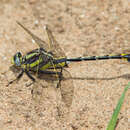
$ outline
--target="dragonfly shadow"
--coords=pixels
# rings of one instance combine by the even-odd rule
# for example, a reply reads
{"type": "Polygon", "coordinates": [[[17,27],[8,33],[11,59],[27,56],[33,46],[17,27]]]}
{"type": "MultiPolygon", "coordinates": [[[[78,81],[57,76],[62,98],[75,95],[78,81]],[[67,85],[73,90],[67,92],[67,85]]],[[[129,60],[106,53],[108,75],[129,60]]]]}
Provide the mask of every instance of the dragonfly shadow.
{"type": "Polygon", "coordinates": [[[130,74],[126,74],[122,75],[113,77],[106,78],[102,78],[98,77],[100,78],[95,77],[97,78],[93,77],[66,77],[68,78],[64,77],[63,80],[71,80],[69,79],[76,80],[110,80],[122,78],[124,79],[128,79],[129,81],[130,77],[130,74]]]}

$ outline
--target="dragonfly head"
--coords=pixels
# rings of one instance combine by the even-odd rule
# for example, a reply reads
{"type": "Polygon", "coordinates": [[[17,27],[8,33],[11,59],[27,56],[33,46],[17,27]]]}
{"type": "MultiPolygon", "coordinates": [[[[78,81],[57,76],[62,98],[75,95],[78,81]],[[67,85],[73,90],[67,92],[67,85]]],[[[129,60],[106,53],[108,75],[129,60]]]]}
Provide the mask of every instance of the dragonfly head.
{"type": "Polygon", "coordinates": [[[21,66],[22,62],[22,54],[19,52],[17,52],[12,58],[11,63],[16,66],[19,67],[21,66]]]}

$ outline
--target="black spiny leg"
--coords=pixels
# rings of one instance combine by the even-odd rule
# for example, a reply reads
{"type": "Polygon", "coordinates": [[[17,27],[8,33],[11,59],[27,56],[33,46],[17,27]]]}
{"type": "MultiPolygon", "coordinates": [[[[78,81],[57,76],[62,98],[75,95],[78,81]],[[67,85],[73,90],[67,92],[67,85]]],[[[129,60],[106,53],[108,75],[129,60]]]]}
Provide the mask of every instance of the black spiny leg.
{"type": "Polygon", "coordinates": [[[26,70],[25,71],[25,72],[30,79],[34,82],[35,82],[35,78],[32,77],[30,73],[26,70]]]}
{"type": "Polygon", "coordinates": [[[27,85],[27,87],[28,87],[34,83],[35,82],[35,78],[32,77],[30,73],[26,70],[25,71],[25,72],[27,75],[33,82],[27,85]]]}
{"type": "Polygon", "coordinates": [[[20,72],[16,79],[13,80],[8,83],[7,86],[8,86],[14,82],[14,81],[18,81],[22,76],[24,72],[24,70],[22,70],[21,73],[20,72]]]}
{"type": "Polygon", "coordinates": [[[59,88],[62,78],[63,74],[62,76],[62,72],[63,68],[61,68],[61,70],[58,75],[59,76],[59,80],[57,84],[57,88],[59,88]]]}

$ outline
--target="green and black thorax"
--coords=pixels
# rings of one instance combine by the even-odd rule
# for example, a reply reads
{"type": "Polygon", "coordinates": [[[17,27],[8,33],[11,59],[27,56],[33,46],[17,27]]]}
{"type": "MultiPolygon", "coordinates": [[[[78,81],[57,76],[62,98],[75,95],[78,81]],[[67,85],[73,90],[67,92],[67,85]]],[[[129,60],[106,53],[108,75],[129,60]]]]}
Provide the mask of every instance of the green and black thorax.
{"type": "Polygon", "coordinates": [[[59,67],[63,67],[67,65],[65,58],[54,58],[52,53],[51,52],[47,52],[42,48],[38,48],[40,49],[36,49],[29,52],[24,56],[21,56],[23,55],[19,52],[18,52],[13,56],[12,60],[12,64],[15,65],[15,66],[25,70],[25,69],[29,71],[33,70],[31,71],[45,70],[50,68],[59,67]]]}

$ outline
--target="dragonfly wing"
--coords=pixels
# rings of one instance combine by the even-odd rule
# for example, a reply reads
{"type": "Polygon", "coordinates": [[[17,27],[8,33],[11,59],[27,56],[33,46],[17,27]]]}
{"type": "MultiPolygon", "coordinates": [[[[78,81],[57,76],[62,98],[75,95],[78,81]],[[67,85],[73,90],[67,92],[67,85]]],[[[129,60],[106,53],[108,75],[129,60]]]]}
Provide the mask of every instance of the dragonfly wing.
{"type": "Polygon", "coordinates": [[[48,44],[44,41],[40,39],[40,38],[35,35],[23,25],[19,22],[17,20],[17,24],[21,26],[32,38],[37,44],[39,47],[45,49],[47,51],[48,50],[47,45],[48,44]]]}
{"type": "MultiPolygon", "coordinates": [[[[34,83],[32,93],[33,98],[35,102],[39,103],[43,102],[48,95],[50,95],[49,97],[53,96],[50,94],[48,94],[53,92],[48,92],[51,91],[55,92],[54,91],[54,90],[57,91],[57,87],[56,89],[58,82],[59,84],[59,81],[57,77],[57,75],[55,71],[51,71],[50,75],[48,72],[48,74],[46,73],[45,75],[45,72],[40,74],[39,77],[40,79],[36,80],[38,81],[38,83],[34,83]],[[41,78],[42,80],[42,82],[40,82],[40,80],[41,78]],[[50,90],[48,91],[46,90],[50,90]]],[[[74,90],[73,81],[71,75],[67,70],[63,69],[62,73],[63,75],[59,86],[60,92],[62,99],[62,100],[68,108],[70,107],[72,103],[74,90]]],[[[60,72],[59,70],[57,73],[60,72]]]]}
{"type": "Polygon", "coordinates": [[[63,102],[65,103],[68,108],[71,106],[73,98],[74,88],[73,84],[73,80],[71,76],[71,75],[67,70],[63,69],[62,74],[63,75],[62,80],[60,84],[61,94],[63,102]]]}
{"type": "Polygon", "coordinates": [[[39,103],[41,101],[43,96],[42,97],[43,93],[43,87],[42,89],[41,85],[39,85],[37,81],[33,83],[33,87],[31,92],[32,96],[32,99],[37,103],[39,103]]]}
{"type": "Polygon", "coordinates": [[[59,44],[55,39],[52,33],[52,32],[48,27],[47,25],[46,27],[46,31],[48,36],[49,42],[49,51],[52,52],[55,58],[62,57],[66,57],[64,52],[62,48],[61,48],[59,44]]]}
{"type": "Polygon", "coordinates": [[[35,83],[33,84],[32,95],[33,100],[37,103],[43,103],[44,101],[47,97],[51,98],[53,95],[50,94],[53,93],[57,85],[58,81],[57,77],[55,72],[51,71],[39,71],[39,74],[37,79],[35,83]]]}

